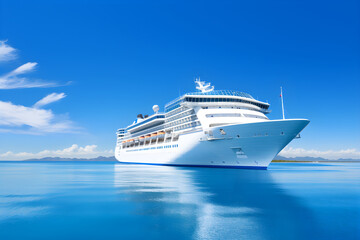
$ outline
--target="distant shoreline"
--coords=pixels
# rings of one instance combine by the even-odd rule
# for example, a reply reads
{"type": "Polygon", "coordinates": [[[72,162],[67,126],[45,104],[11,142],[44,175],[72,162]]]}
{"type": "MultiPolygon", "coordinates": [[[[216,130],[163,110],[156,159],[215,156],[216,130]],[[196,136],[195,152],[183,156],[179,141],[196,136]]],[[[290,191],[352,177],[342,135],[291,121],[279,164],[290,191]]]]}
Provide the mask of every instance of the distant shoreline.
{"type": "Polygon", "coordinates": [[[360,160],[351,160],[346,161],[332,160],[323,160],[319,161],[309,160],[308,161],[304,160],[272,160],[272,162],[279,163],[347,163],[360,162],[360,160]]]}
{"type": "MultiPolygon", "coordinates": [[[[0,160],[0,162],[56,162],[114,162],[118,162],[114,156],[105,157],[103,156],[98,156],[100,157],[90,158],[72,158],[52,157],[36,158],[21,160],[0,160]]],[[[360,159],[355,159],[341,158],[336,160],[332,160],[323,158],[305,157],[288,158],[281,156],[276,156],[274,160],[271,161],[274,163],[353,163],[360,162],[360,159]]]]}

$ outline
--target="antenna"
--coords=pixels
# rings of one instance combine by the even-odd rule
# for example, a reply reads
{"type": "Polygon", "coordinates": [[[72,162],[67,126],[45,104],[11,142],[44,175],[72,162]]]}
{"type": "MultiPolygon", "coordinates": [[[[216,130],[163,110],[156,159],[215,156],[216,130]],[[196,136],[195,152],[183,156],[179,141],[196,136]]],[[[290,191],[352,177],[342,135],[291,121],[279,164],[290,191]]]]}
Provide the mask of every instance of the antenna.
{"type": "Polygon", "coordinates": [[[200,81],[200,77],[198,78],[196,78],[195,83],[197,84],[196,89],[200,90],[203,93],[210,92],[214,90],[214,86],[210,86],[212,85],[209,83],[203,82],[205,81],[200,81]]]}
{"type": "Polygon", "coordinates": [[[283,119],[285,119],[284,108],[283,95],[282,91],[282,87],[280,87],[281,91],[280,98],[281,96],[282,109],[282,113],[283,119]]]}

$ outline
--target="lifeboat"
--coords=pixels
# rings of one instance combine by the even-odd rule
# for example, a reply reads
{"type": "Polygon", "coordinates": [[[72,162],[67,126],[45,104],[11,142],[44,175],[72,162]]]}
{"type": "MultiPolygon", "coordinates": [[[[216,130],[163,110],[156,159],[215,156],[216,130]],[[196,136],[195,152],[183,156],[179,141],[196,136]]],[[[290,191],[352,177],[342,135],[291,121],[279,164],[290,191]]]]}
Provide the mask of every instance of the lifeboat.
{"type": "Polygon", "coordinates": [[[152,133],[151,136],[152,138],[157,136],[157,133],[152,133]]]}
{"type": "Polygon", "coordinates": [[[140,138],[139,136],[139,141],[142,142],[143,142],[145,138],[146,137],[142,136],[140,138]]]}

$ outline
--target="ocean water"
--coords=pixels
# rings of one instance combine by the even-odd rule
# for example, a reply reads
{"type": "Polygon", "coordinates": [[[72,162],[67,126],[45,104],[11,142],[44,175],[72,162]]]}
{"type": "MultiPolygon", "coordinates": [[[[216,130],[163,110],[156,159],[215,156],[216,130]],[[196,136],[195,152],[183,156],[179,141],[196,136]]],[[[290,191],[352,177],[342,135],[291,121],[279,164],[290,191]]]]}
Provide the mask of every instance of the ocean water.
{"type": "Polygon", "coordinates": [[[136,165],[127,165],[111,163],[84,162],[1,162],[0,167],[0,240],[21,239],[59,239],[63,240],[74,239],[270,239],[278,240],[285,239],[360,239],[360,163],[327,164],[323,163],[312,164],[298,163],[272,163],[268,170],[221,169],[211,168],[190,168],[136,165]]]}

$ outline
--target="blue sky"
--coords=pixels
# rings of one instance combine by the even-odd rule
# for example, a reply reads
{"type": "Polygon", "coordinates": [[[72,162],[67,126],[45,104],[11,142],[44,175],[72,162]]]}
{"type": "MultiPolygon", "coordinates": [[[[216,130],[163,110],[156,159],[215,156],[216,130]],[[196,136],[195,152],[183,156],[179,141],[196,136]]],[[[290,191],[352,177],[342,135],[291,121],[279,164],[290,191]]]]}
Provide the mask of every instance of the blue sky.
{"type": "Polygon", "coordinates": [[[202,80],[209,81],[218,89],[240,90],[249,93],[259,100],[268,101],[271,105],[270,119],[281,118],[279,88],[283,85],[286,114],[286,118],[307,118],[312,121],[302,134],[302,138],[291,143],[292,154],[312,154],[316,156],[341,155],[345,157],[360,156],[360,82],[360,5],[358,1],[133,1],[31,1],[3,0],[0,4],[0,38],[4,51],[8,51],[0,63],[0,98],[3,113],[0,117],[0,157],[4,159],[20,152],[30,153],[55,154],[56,149],[60,155],[67,148],[72,152],[97,155],[107,155],[114,147],[116,129],[130,124],[138,113],[151,114],[154,103],[162,106],[183,93],[194,91],[194,78],[200,76],[202,80]],[[8,110],[21,119],[6,118],[8,110]],[[38,105],[33,105],[46,96],[38,105]]]}

